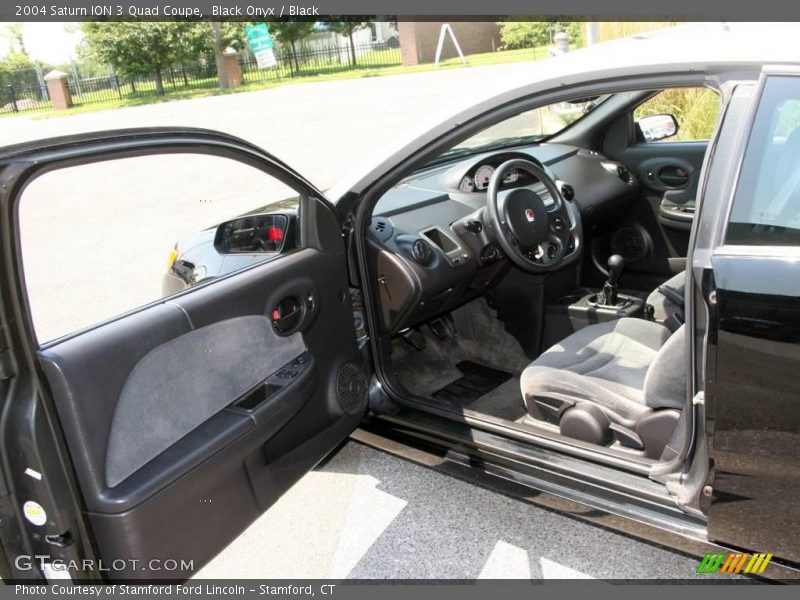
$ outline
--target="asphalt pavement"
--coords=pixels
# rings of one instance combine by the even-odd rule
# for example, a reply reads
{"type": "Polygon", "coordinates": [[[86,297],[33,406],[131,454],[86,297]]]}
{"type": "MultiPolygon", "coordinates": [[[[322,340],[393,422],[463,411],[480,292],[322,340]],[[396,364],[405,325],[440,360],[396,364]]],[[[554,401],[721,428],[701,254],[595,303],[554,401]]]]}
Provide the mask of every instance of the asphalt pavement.
{"type": "Polygon", "coordinates": [[[699,561],[469,484],[352,441],[348,443],[328,462],[306,476],[212,562],[196,574],[196,578],[345,578],[462,579],[487,578],[516,579],[602,579],[693,578],[699,561]]]}

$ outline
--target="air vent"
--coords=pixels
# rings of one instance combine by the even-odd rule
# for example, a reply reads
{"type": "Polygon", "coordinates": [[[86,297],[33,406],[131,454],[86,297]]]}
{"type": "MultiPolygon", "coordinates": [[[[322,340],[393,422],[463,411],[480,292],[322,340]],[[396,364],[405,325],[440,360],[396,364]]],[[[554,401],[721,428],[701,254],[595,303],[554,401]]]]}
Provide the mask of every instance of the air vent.
{"type": "Polygon", "coordinates": [[[415,260],[422,265],[426,265],[430,263],[433,255],[431,246],[428,242],[422,239],[417,239],[412,246],[412,254],[415,260]]]}
{"type": "Polygon", "coordinates": [[[386,241],[393,235],[394,231],[392,222],[387,217],[374,217],[370,223],[370,229],[373,235],[380,241],[386,241]]]}
{"type": "Polygon", "coordinates": [[[574,188],[570,184],[563,183],[560,187],[561,195],[568,201],[573,201],[575,194],[574,188]]]}

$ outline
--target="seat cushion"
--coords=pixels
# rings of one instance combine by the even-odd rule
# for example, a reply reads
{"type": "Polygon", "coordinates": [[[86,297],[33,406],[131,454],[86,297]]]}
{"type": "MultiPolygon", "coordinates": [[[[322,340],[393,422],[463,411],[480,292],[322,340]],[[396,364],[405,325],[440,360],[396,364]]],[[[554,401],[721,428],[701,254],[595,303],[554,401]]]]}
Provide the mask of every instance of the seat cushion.
{"type": "Polygon", "coordinates": [[[685,299],[685,271],[682,271],[668,280],[648,296],[647,303],[654,307],[654,319],[659,322],[663,322],[673,315],[683,310],[683,303],[678,303],[669,297],[685,299]]]}
{"type": "Polygon", "coordinates": [[[631,427],[639,416],[650,410],[645,400],[645,381],[648,368],[672,333],[667,328],[657,323],[631,318],[617,320],[588,326],[572,334],[545,352],[523,371],[521,378],[521,391],[529,413],[535,415],[539,411],[531,408],[537,397],[593,402],[605,410],[615,413],[616,421],[631,427]]]}

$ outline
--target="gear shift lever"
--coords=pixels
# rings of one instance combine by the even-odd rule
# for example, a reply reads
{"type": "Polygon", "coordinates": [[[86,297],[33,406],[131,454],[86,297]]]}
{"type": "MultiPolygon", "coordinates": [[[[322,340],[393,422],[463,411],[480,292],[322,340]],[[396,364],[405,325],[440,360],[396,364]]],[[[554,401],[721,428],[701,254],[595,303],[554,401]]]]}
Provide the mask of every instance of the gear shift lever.
{"type": "Polygon", "coordinates": [[[598,299],[600,304],[608,306],[616,306],[618,301],[618,296],[617,283],[622,273],[624,266],[624,260],[621,255],[616,254],[609,256],[608,263],[608,269],[609,271],[607,280],[603,287],[600,298],[598,299]]]}

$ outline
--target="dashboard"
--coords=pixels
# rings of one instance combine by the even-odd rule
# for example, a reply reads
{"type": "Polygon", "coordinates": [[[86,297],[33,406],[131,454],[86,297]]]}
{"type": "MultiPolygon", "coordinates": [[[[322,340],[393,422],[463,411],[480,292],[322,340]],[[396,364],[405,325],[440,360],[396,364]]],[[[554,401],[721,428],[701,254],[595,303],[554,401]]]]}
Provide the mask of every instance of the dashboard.
{"type": "MultiPolygon", "coordinates": [[[[403,179],[381,197],[374,209],[367,236],[372,266],[377,276],[383,325],[386,330],[393,333],[429,320],[483,294],[503,277],[512,264],[497,242],[486,216],[487,188],[497,166],[511,159],[520,158],[535,163],[554,181],[571,215],[570,222],[560,224],[570,228],[566,256],[576,258],[582,247],[580,221],[617,208],[638,196],[638,182],[622,165],[595,152],[567,145],[542,144],[475,155],[421,170],[403,179]]],[[[510,169],[498,185],[497,202],[500,206],[513,191],[523,188],[533,191],[540,197],[551,218],[555,218],[558,206],[545,185],[528,172],[520,169],[510,169]]]]}

